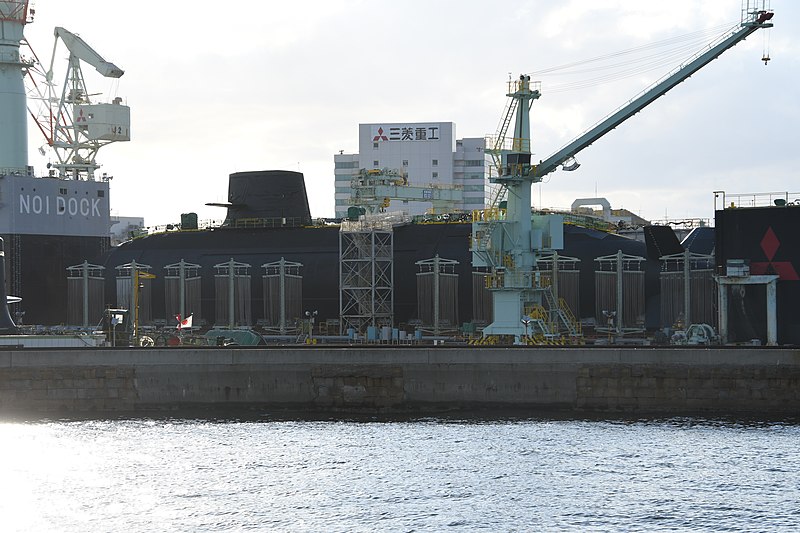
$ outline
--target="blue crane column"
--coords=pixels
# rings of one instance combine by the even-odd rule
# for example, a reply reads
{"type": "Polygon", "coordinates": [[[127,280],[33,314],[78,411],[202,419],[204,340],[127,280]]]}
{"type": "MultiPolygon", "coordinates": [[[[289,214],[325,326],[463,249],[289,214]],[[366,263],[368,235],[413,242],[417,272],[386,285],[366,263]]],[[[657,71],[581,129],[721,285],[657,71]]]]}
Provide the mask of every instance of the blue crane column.
{"type": "Polygon", "coordinates": [[[532,244],[531,209],[531,179],[530,122],[529,115],[532,102],[540,96],[540,91],[531,88],[530,76],[520,76],[519,81],[514,82],[507,96],[517,100],[512,149],[502,151],[502,165],[493,181],[504,186],[507,191],[507,203],[505,221],[500,221],[492,232],[492,242],[491,247],[502,250],[500,255],[495,254],[494,267],[502,273],[492,291],[494,314],[494,321],[484,329],[484,335],[512,335],[518,340],[524,333],[524,326],[521,320],[525,303],[531,295],[532,283],[531,277],[535,259],[535,253],[532,244]]]}
{"type": "Polygon", "coordinates": [[[26,95],[23,80],[25,70],[28,66],[20,59],[20,43],[24,37],[23,30],[28,18],[28,1],[2,1],[0,5],[0,125],[0,175],[8,173],[26,173],[28,164],[26,95]]]}

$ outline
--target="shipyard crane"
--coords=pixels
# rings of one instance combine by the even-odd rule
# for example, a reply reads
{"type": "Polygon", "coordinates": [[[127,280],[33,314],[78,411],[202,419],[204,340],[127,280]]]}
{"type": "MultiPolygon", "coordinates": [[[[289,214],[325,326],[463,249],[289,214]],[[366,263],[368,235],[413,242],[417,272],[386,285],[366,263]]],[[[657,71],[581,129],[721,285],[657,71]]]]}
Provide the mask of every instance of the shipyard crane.
{"type": "Polygon", "coordinates": [[[743,11],[741,23],[734,30],[720,38],[581,135],[538,164],[531,163],[529,112],[533,102],[541,96],[540,85],[524,75],[510,83],[507,95],[510,99],[502,120],[498,141],[490,149],[498,167],[498,175],[491,178],[491,182],[500,185],[507,195],[507,209],[494,207],[474,214],[471,244],[473,266],[490,268],[492,273],[489,285],[492,290],[494,321],[483,330],[484,336],[511,335],[518,342],[525,332],[523,324],[524,310],[529,304],[541,304],[542,293],[533,280],[533,272],[538,252],[547,247],[546,227],[533,227],[531,212],[531,185],[561,166],[567,171],[576,169],[575,155],[618,126],[757,30],[772,27],[773,12],[764,8],[764,1],[760,0],[761,9],[750,8],[750,1],[743,11]],[[514,133],[510,151],[502,148],[506,129],[514,118],[514,133]]]}
{"type": "Polygon", "coordinates": [[[54,149],[58,161],[48,165],[52,176],[55,170],[60,178],[70,179],[95,180],[95,171],[101,166],[96,161],[97,152],[103,146],[113,142],[130,140],[130,108],[122,103],[121,98],[115,98],[112,103],[93,103],[80,65],[85,63],[95,68],[104,78],[119,79],[125,72],[113,63],[107,61],[80,37],[62,27],[56,27],[54,31],[55,40],[50,65],[44,75],[47,94],[40,93],[39,99],[45,103],[45,112],[31,113],[50,146],[54,149]],[[56,96],[53,70],[59,41],[69,50],[67,73],[61,91],[60,97],[56,96]]]}
{"type": "Polygon", "coordinates": [[[59,38],[70,52],[70,62],[78,60],[83,61],[94,67],[103,77],[120,78],[124,73],[124,71],[112,63],[106,61],[80,37],[62,27],[55,27],[54,32],[55,39],[50,67],[47,74],[49,80],[52,80],[52,69],[59,38]]]}

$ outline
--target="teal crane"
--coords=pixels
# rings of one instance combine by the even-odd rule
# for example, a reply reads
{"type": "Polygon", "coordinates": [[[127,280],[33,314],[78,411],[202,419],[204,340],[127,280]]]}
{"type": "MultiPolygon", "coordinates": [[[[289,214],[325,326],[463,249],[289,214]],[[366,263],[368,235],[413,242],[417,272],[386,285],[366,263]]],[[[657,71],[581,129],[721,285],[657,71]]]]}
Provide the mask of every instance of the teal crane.
{"type": "Polygon", "coordinates": [[[760,0],[761,9],[745,8],[740,26],[710,45],[550,156],[536,164],[531,163],[529,114],[533,101],[542,96],[538,84],[525,75],[509,83],[507,96],[511,99],[504,113],[498,142],[488,150],[493,156],[498,167],[497,175],[491,178],[491,182],[502,187],[506,198],[506,209],[495,207],[474,214],[471,246],[473,266],[491,268],[488,284],[492,292],[494,319],[483,331],[484,336],[495,335],[512,335],[518,343],[521,336],[526,334],[523,321],[526,305],[539,304],[533,270],[538,252],[543,248],[542,229],[533,227],[531,216],[531,185],[538,182],[561,166],[566,171],[577,169],[575,155],[640,111],[757,30],[772,27],[773,11],[763,9],[765,3],[760,0]],[[513,117],[514,127],[511,149],[502,149],[501,145],[513,117]]]}

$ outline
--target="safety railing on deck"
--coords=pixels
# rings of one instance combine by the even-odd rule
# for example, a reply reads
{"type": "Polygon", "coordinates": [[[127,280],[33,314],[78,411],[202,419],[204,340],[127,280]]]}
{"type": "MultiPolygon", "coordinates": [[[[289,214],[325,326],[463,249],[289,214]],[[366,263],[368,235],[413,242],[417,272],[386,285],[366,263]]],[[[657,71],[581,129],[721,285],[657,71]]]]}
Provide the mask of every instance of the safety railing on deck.
{"type": "Polygon", "coordinates": [[[771,207],[800,206],[800,192],[766,192],[729,194],[724,191],[714,191],[714,211],[728,209],[756,207],[771,207]]]}

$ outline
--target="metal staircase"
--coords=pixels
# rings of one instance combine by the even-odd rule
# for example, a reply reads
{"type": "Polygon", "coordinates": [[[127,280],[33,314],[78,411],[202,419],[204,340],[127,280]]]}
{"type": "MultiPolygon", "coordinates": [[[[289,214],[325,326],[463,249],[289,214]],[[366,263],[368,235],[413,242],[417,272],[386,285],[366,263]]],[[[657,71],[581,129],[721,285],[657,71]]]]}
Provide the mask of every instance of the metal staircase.
{"type": "MultiPolygon", "coordinates": [[[[552,322],[557,325],[562,325],[570,337],[577,337],[582,335],[581,328],[574,315],[563,298],[556,299],[550,287],[540,289],[544,295],[548,308],[554,319],[552,322]]],[[[559,326],[558,331],[562,330],[559,326]]]]}

